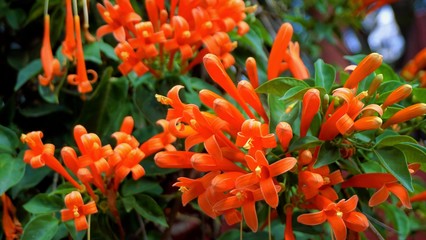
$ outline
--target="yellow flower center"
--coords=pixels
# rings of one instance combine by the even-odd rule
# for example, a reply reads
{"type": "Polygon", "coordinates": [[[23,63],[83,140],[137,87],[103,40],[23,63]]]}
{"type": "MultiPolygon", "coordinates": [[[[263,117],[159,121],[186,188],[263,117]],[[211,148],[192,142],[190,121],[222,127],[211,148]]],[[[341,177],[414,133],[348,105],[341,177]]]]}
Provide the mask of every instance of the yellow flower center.
{"type": "Polygon", "coordinates": [[[253,138],[249,138],[245,144],[244,144],[243,148],[248,150],[254,146],[252,142],[253,140],[253,138]]]}
{"type": "Polygon", "coordinates": [[[144,38],[148,38],[149,36],[149,35],[148,31],[143,31],[142,34],[144,38]]]}
{"type": "Polygon", "coordinates": [[[179,189],[179,191],[183,193],[187,191],[189,191],[189,189],[185,186],[181,186],[179,189]]]}
{"type": "Polygon", "coordinates": [[[255,169],[256,176],[260,178],[261,177],[261,173],[262,171],[260,166],[257,166],[255,169]]]}
{"type": "Polygon", "coordinates": [[[237,199],[241,201],[242,200],[246,197],[245,196],[240,190],[239,192],[237,192],[235,196],[237,197],[237,199]]]}
{"type": "Polygon", "coordinates": [[[190,38],[191,34],[190,31],[185,31],[182,33],[182,37],[186,39],[190,38]]]}
{"type": "Polygon", "coordinates": [[[214,26],[213,25],[211,21],[208,21],[204,24],[205,28],[210,29],[214,26]]]}
{"type": "Polygon", "coordinates": [[[74,205],[73,208],[73,213],[75,218],[79,217],[80,216],[78,207],[74,205]]]}
{"type": "Polygon", "coordinates": [[[323,177],[324,182],[324,186],[325,185],[330,183],[330,181],[329,177],[323,177]]]}
{"type": "Polygon", "coordinates": [[[172,100],[169,98],[162,95],[156,94],[155,95],[155,99],[156,97],[157,101],[164,105],[170,105],[172,104],[172,100]]]}
{"type": "Polygon", "coordinates": [[[342,217],[343,215],[344,214],[340,211],[337,211],[336,215],[339,217],[342,217]]]}
{"type": "Polygon", "coordinates": [[[120,55],[123,61],[127,61],[129,57],[129,53],[127,52],[121,52],[120,55]]]}

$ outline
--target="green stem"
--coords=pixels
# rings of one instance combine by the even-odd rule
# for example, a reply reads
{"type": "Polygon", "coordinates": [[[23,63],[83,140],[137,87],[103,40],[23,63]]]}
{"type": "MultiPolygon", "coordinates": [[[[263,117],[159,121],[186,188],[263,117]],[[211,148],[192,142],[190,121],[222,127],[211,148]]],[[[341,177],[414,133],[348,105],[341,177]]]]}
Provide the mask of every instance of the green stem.
{"type": "Polygon", "coordinates": [[[243,240],[243,233],[242,235],[243,231],[243,218],[240,222],[240,240],[243,240]]]}
{"type": "Polygon", "coordinates": [[[44,15],[48,15],[49,0],[45,0],[44,13],[44,15]]]}
{"type": "Polygon", "coordinates": [[[271,207],[268,206],[268,239],[271,240],[272,240],[271,229],[271,207]]]}
{"type": "Polygon", "coordinates": [[[88,227],[87,236],[87,240],[90,240],[91,238],[91,215],[92,214],[88,215],[88,227]]]}

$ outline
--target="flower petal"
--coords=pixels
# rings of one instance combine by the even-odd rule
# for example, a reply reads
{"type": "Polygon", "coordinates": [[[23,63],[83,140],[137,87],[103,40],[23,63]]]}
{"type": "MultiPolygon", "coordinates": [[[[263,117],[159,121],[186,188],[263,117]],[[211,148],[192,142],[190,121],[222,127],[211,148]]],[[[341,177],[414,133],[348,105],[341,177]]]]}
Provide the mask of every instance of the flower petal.
{"type": "Polygon", "coordinates": [[[382,202],[386,201],[386,200],[389,196],[389,192],[386,186],[384,184],[384,186],[380,188],[377,192],[373,194],[369,201],[369,206],[372,207],[382,203],[382,202]]]}
{"type": "Polygon", "coordinates": [[[334,216],[329,216],[327,219],[330,224],[335,236],[335,239],[338,240],[344,240],[346,239],[347,231],[345,223],[342,218],[336,215],[334,216]]]}
{"type": "Polygon", "coordinates": [[[319,212],[304,214],[298,216],[297,221],[303,224],[308,225],[317,225],[322,223],[326,221],[327,220],[326,215],[323,211],[319,211],[319,212]]]}

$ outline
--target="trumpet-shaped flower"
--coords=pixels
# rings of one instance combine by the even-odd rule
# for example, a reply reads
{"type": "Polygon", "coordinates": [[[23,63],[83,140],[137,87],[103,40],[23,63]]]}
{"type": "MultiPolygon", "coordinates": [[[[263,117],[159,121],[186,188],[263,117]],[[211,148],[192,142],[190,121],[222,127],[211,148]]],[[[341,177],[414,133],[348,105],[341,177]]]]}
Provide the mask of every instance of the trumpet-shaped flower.
{"type": "Polygon", "coordinates": [[[23,229],[21,224],[16,216],[16,209],[9,197],[4,192],[1,196],[2,208],[3,208],[2,217],[2,223],[4,234],[7,240],[19,239],[21,234],[23,233],[23,229]]]}
{"type": "Polygon", "coordinates": [[[62,52],[68,59],[72,61],[74,59],[76,46],[76,41],[74,29],[74,23],[72,11],[72,5],[71,0],[66,0],[66,24],[65,22],[66,28],[65,39],[62,44],[62,52]]]}
{"type": "Polygon", "coordinates": [[[88,202],[90,203],[84,204],[81,194],[77,191],[73,191],[65,196],[65,201],[66,209],[61,210],[61,217],[62,221],[68,221],[73,219],[75,223],[75,227],[77,231],[84,230],[88,228],[88,224],[85,216],[97,213],[96,203],[93,201],[88,202]]]}
{"type": "Polygon", "coordinates": [[[41,85],[46,86],[51,84],[55,76],[59,76],[62,75],[60,64],[58,59],[54,58],[52,51],[50,40],[50,16],[46,14],[44,17],[44,33],[42,46],[41,51],[41,59],[44,72],[44,75],[39,75],[38,78],[41,85]]]}
{"type": "Polygon", "coordinates": [[[273,133],[269,133],[269,126],[253,119],[247,119],[241,127],[241,131],[237,134],[236,145],[245,149],[247,149],[249,154],[254,156],[255,152],[259,150],[263,151],[267,148],[274,148],[276,145],[275,135],[273,133]]]}
{"type": "Polygon", "coordinates": [[[344,87],[349,89],[357,87],[360,81],[361,81],[365,78],[370,74],[372,73],[381,65],[383,58],[380,54],[376,53],[371,53],[362,60],[355,69],[350,75],[346,82],[345,81],[344,87]]]}

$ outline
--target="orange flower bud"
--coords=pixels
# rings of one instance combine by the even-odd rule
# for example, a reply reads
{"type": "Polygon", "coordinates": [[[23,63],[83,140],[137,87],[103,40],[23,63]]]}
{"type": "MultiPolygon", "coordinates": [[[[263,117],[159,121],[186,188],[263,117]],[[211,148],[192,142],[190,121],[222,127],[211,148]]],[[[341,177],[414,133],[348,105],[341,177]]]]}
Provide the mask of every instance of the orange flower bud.
{"type": "Polygon", "coordinates": [[[383,76],[382,74],[378,74],[373,80],[368,90],[368,96],[372,96],[376,91],[383,81],[383,76]]]}
{"type": "Polygon", "coordinates": [[[282,147],[284,151],[286,151],[293,136],[293,132],[291,127],[290,124],[289,124],[285,122],[280,122],[276,127],[276,134],[282,147]]]}
{"type": "Polygon", "coordinates": [[[385,101],[382,105],[382,109],[384,109],[389,106],[394,104],[406,98],[411,94],[412,90],[412,86],[408,84],[404,84],[396,89],[387,97],[385,101]]]}
{"type": "Polygon", "coordinates": [[[397,112],[384,123],[382,127],[384,129],[390,126],[391,125],[404,122],[419,116],[426,114],[426,103],[419,103],[410,106],[397,112]]]}
{"type": "Polygon", "coordinates": [[[359,120],[355,121],[354,125],[354,129],[358,131],[372,130],[380,128],[380,127],[382,124],[382,119],[376,116],[368,116],[366,117],[360,118],[359,120]]]}
{"type": "Polygon", "coordinates": [[[382,64],[383,56],[377,53],[371,53],[362,60],[355,69],[350,75],[346,82],[344,86],[346,88],[356,88],[358,85],[358,83],[368,76],[368,75],[372,73],[382,64]]]}

